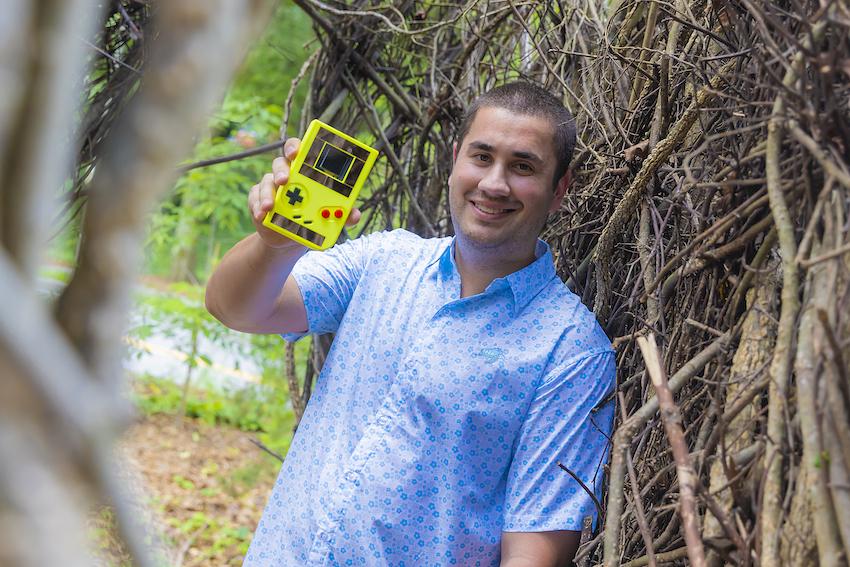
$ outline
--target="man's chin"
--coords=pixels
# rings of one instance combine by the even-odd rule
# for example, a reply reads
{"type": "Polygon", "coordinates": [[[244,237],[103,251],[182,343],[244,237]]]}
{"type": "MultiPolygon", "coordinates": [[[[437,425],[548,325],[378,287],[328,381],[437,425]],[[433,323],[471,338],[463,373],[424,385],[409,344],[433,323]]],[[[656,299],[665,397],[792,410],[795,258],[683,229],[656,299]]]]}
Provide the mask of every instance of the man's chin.
{"type": "Polygon", "coordinates": [[[509,240],[502,235],[481,233],[480,231],[462,231],[458,233],[458,238],[465,246],[469,246],[475,249],[482,250],[491,250],[503,248],[509,240]]]}

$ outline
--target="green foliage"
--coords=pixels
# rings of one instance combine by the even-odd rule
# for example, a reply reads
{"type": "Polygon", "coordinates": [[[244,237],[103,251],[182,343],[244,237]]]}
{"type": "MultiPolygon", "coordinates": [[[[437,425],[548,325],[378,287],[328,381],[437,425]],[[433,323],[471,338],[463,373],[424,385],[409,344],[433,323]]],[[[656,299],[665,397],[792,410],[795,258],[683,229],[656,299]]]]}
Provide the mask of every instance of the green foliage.
{"type": "Polygon", "coordinates": [[[814,465],[815,469],[820,469],[830,464],[831,460],[829,452],[824,450],[819,453],[819,454],[815,456],[814,465]]]}
{"type": "MultiPolygon", "coordinates": [[[[134,567],[134,563],[125,543],[120,536],[113,508],[103,505],[89,514],[87,525],[87,537],[90,548],[94,553],[96,561],[92,564],[114,567],[134,567]]],[[[152,565],[159,567],[167,567],[170,563],[163,554],[163,549],[157,544],[155,532],[151,531],[148,525],[144,536],[144,542],[151,555],[152,565]]]]}
{"type": "MultiPolygon", "coordinates": [[[[269,169],[273,154],[264,154],[244,159],[192,170],[178,180],[171,196],[152,217],[148,235],[148,265],[152,272],[166,274],[170,272],[173,262],[184,254],[202,259],[199,269],[206,273],[222,246],[228,247],[253,228],[246,207],[247,190],[269,169]]],[[[192,161],[237,153],[246,149],[243,145],[264,144],[277,138],[277,132],[282,114],[280,106],[272,104],[262,104],[258,96],[243,100],[227,97],[221,110],[211,121],[212,137],[200,141],[196,146],[192,161]]],[[[190,262],[190,270],[196,262],[190,262]]]]}
{"type": "MultiPolygon", "coordinates": [[[[185,415],[211,423],[225,423],[246,431],[259,431],[262,442],[277,452],[285,453],[291,439],[295,418],[288,400],[288,391],[284,376],[284,343],[278,335],[254,335],[246,336],[226,328],[208,313],[203,304],[203,287],[183,283],[172,284],[164,293],[140,294],[137,298],[137,310],[141,316],[141,322],[130,330],[130,338],[142,341],[154,335],[170,337],[173,344],[186,358],[184,366],[188,377],[198,365],[210,363],[211,350],[215,348],[238,352],[242,357],[255,360],[262,373],[260,384],[247,384],[240,389],[226,390],[210,386],[183,388],[177,383],[182,377],[167,379],[144,377],[136,379],[136,402],[144,413],[180,413],[181,404],[185,406],[185,415]]],[[[295,364],[298,376],[304,375],[310,344],[309,338],[296,343],[295,364]]],[[[131,350],[142,350],[137,342],[131,340],[131,350]]]]}
{"type": "Polygon", "coordinates": [[[203,303],[203,288],[185,283],[177,283],[171,285],[167,293],[146,294],[137,304],[138,311],[142,318],[142,323],[131,329],[130,336],[137,338],[144,339],[155,333],[160,336],[169,337],[179,352],[185,356],[185,366],[188,378],[193,370],[201,363],[210,364],[210,358],[199,338],[203,337],[207,340],[206,344],[227,348],[231,347],[234,342],[233,335],[208,313],[203,303]]]}
{"type": "Polygon", "coordinates": [[[116,567],[132,567],[132,561],[123,543],[118,536],[115,518],[112,508],[105,506],[91,514],[87,531],[87,535],[91,548],[101,556],[110,555],[109,564],[116,567]]]}
{"type": "MultiPolygon", "coordinates": [[[[293,413],[281,388],[258,385],[250,385],[240,390],[227,392],[212,388],[192,388],[186,398],[185,411],[187,416],[201,420],[209,424],[226,424],[246,431],[259,433],[260,440],[271,449],[281,454],[285,454],[289,446],[295,421],[293,413]]],[[[175,414],[180,411],[182,395],[181,387],[171,380],[146,376],[135,378],[133,399],[138,408],[145,414],[175,414]]]]}
{"type": "MultiPolygon", "coordinates": [[[[147,265],[150,272],[185,279],[197,276],[202,280],[216,262],[222,250],[226,250],[253,228],[247,212],[246,199],[248,190],[268,171],[275,153],[269,153],[188,171],[178,180],[170,197],[151,218],[147,245],[147,265]]],[[[282,107],[289,91],[291,82],[308,56],[305,46],[313,37],[309,18],[298,8],[286,1],[276,13],[263,37],[248,55],[221,107],[209,123],[209,135],[199,140],[188,163],[234,154],[279,139],[279,132],[284,112],[282,107]]],[[[293,101],[290,124],[298,124],[298,111],[306,95],[306,80],[293,101]]]]}
{"type": "Polygon", "coordinates": [[[185,490],[193,490],[196,488],[195,483],[181,475],[173,475],[172,480],[173,482],[185,490]]]}
{"type": "Polygon", "coordinates": [[[59,233],[49,235],[51,236],[48,247],[47,256],[51,262],[72,266],[76,263],[77,245],[79,240],[81,220],[79,215],[67,222],[63,220],[59,222],[62,228],[59,233]]]}
{"type": "Polygon", "coordinates": [[[52,266],[44,266],[39,271],[39,276],[40,278],[54,281],[66,284],[70,281],[71,271],[62,267],[52,266]]]}
{"type": "Polygon", "coordinates": [[[182,521],[173,517],[166,521],[181,533],[196,539],[208,540],[212,542],[211,547],[201,549],[203,553],[195,557],[196,562],[200,563],[213,557],[234,545],[240,556],[246,554],[251,540],[251,530],[245,526],[235,526],[229,521],[200,512],[196,512],[189,519],[182,521]]]}
{"type": "Polygon", "coordinates": [[[231,497],[236,497],[241,490],[237,490],[237,487],[243,487],[250,488],[254,487],[267,472],[268,466],[264,461],[263,463],[253,463],[237,469],[232,472],[230,476],[222,477],[225,482],[225,489],[231,497]]]}
{"type": "MultiPolygon", "coordinates": [[[[282,104],[286,97],[293,79],[298,73],[302,64],[309,56],[312,50],[308,44],[315,39],[310,18],[299,8],[289,1],[282,2],[261,39],[248,55],[231,88],[231,96],[240,99],[258,96],[266,103],[282,104]]],[[[297,100],[304,100],[307,90],[307,81],[303,81],[298,90],[297,100]]],[[[293,123],[298,124],[300,104],[293,104],[293,123]]]]}

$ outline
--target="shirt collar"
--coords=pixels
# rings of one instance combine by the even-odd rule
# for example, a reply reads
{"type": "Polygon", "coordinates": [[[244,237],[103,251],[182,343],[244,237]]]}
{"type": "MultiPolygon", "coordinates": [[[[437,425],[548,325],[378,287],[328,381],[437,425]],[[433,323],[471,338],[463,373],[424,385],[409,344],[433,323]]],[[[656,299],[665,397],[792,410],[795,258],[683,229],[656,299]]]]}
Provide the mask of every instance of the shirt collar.
{"type": "MultiPolygon", "coordinates": [[[[556,275],[553,257],[549,245],[542,240],[538,240],[536,245],[535,254],[536,259],[529,265],[504,277],[496,278],[488,287],[485,293],[492,292],[500,289],[509,288],[512,295],[514,305],[513,314],[519,313],[543,288],[556,275]]],[[[442,253],[431,264],[438,263],[437,273],[445,281],[459,276],[453,253],[456,239],[451,238],[442,253]]]]}
{"type": "Polygon", "coordinates": [[[553,257],[549,245],[538,239],[535,251],[536,259],[529,265],[500,279],[506,279],[514,297],[514,314],[518,313],[531,302],[534,297],[556,276],[553,257]]]}

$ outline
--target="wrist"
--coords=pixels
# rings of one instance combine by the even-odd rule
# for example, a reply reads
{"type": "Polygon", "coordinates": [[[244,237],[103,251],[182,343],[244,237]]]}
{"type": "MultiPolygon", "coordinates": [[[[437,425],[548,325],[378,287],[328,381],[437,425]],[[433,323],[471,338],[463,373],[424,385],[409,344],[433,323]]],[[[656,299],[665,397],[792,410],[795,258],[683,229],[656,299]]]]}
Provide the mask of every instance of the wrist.
{"type": "Polygon", "coordinates": [[[269,255],[273,256],[299,254],[306,252],[307,250],[306,246],[294,240],[281,235],[274,234],[276,238],[271,239],[264,237],[258,233],[254,234],[257,245],[264,255],[269,255]]]}

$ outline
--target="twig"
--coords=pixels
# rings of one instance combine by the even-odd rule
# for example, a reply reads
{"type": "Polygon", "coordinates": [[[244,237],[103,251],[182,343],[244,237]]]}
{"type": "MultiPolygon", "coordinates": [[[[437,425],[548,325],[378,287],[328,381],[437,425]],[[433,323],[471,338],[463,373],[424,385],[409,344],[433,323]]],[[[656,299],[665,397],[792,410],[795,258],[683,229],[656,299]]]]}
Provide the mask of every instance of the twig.
{"type": "Polygon", "coordinates": [[[709,84],[700,89],[691,103],[666,137],[654,147],[601,233],[593,259],[597,266],[597,297],[594,308],[600,317],[607,317],[610,306],[608,296],[610,292],[609,275],[609,265],[611,252],[615,239],[633,213],[637,202],[644,193],[651,178],[659,167],[682,142],[696,121],[702,108],[715,97],[715,92],[726,79],[725,74],[732,69],[736,62],[732,60],[724,65],[711,80],[709,84]]]}
{"type": "MultiPolygon", "coordinates": [[[[771,211],[775,221],[781,254],[783,280],[781,296],[782,300],[778,333],[770,370],[770,382],[768,400],[767,440],[765,460],[768,464],[763,491],[763,499],[761,512],[762,546],[761,560],[766,567],[780,566],[779,547],[781,512],[783,454],[786,435],[785,421],[795,322],[799,310],[797,265],[794,261],[797,254],[797,245],[789,210],[781,188],[781,175],[779,165],[781,142],[781,115],[784,109],[784,99],[780,96],[775,99],[772,117],[769,123],[766,151],[766,172],[771,211]]],[[[787,85],[797,78],[789,73],[786,77],[787,85]]]]}
{"type": "Polygon", "coordinates": [[[178,167],[179,173],[182,174],[195,169],[228,162],[235,161],[277,150],[283,147],[285,140],[280,140],[272,142],[244,151],[224,156],[203,160],[178,167]]]}
{"type": "Polygon", "coordinates": [[[816,141],[803,131],[795,121],[789,121],[789,129],[792,134],[812,155],[829,175],[833,177],[846,188],[850,190],[850,175],[832,160],[827,155],[825,151],[818,145],[816,141]]]}
{"type": "Polygon", "coordinates": [[[604,509],[593,491],[571,470],[560,462],[557,462],[559,467],[570,475],[591,498],[596,508],[598,518],[604,518],[604,509]]]}
{"type": "Polygon", "coordinates": [[[643,356],[660,404],[661,416],[674,457],[679,483],[679,507],[690,564],[696,567],[706,567],[705,556],[700,533],[699,519],[696,507],[696,486],[699,482],[690,461],[689,453],[682,426],[682,416],[670,390],[653,335],[639,337],[637,341],[643,356]]]}
{"type": "MultiPolygon", "coordinates": [[[[687,547],[682,547],[670,551],[656,554],[655,559],[659,564],[675,562],[688,556],[687,547]]],[[[621,567],[644,567],[650,564],[648,556],[645,556],[623,563],[621,567]]]]}
{"type": "Polygon", "coordinates": [[[641,493],[638,487],[638,481],[636,473],[634,469],[633,460],[629,450],[626,454],[626,459],[629,476],[632,489],[632,497],[635,507],[636,517],[641,535],[644,540],[649,567],[656,567],[656,562],[654,548],[650,528],[647,521],[643,506],[641,493]]]}
{"type": "Polygon", "coordinates": [[[690,318],[686,318],[684,322],[689,325],[713,335],[718,337],[723,335],[724,333],[714,328],[694,320],[690,318]]]}
{"type": "Polygon", "coordinates": [[[738,550],[740,563],[745,566],[749,565],[749,548],[735,527],[730,521],[725,512],[712,495],[698,482],[696,486],[711,513],[717,520],[724,532],[735,545],[738,550]]]}
{"type": "Polygon", "coordinates": [[[801,267],[807,269],[826,261],[836,258],[845,254],[850,253],[850,242],[829,252],[799,262],[801,267]]]}
{"type": "Polygon", "coordinates": [[[766,194],[757,194],[715,223],[700,234],[691,239],[686,247],[678,253],[660,269],[652,284],[647,287],[641,300],[651,293],[663,282],[665,277],[680,263],[682,259],[703,241],[711,239],[731,226],[735,220],[740,220],[768,203],[769,199],[766,194]]]}
{"type": "Polygon", "coordinates": [[[251,443],[252,443],[260,449],[278,460],[282,463],[284,462],[284,457],[267,447],[267,446],[257,439],[252,437],[248,437],[251,443]]]}
{"type": "MultiPolygon", "coordinates": [[[[624,502],[625,454],[639,428],[643,427],[655,414],[659,408],[658,396],[655,396],[648,401],[617,429],[613,441],[608,503],[606,514],[605,534],[603,539],[604,549],[604,562],[607,567],[617,567],[619,563],[619,534],[624,502]]],[[[681,367],[669,380],[668,387],[672,393],[678,392],[689,380],[725,348],[731,340],[731,335],[727,333],[717,339],[681,367]]]]}

